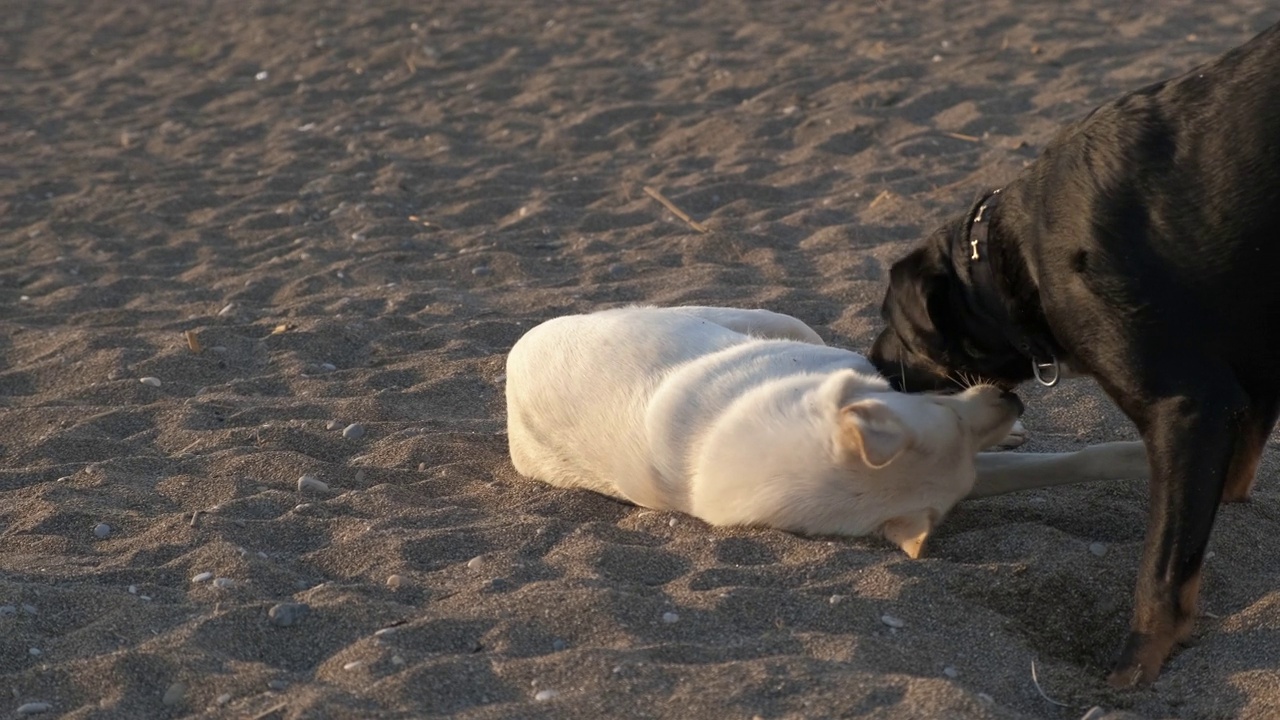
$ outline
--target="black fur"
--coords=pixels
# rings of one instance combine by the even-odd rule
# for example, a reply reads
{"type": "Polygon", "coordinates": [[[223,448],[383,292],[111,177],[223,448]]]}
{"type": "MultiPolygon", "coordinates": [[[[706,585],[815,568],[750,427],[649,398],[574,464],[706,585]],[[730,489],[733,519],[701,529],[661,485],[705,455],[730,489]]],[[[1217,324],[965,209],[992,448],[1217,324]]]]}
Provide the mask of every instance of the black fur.
{"type": "Polygon", "coordinates": [[[962,249],[972,227],[972,211],[950,222],[894,265],[882,311],[889,327],[878,337],[869,355],[880,371],[908,392],[948,388],[967,375],[1011,387],[1032,378],[1031,359],[1009,337],[1030,337],[1076,371],[1091,375],[1136,424],[1146,444],[1152,472],[1150,519],[1137,586],[1131,634],[1111,679],[1117,685],[1151,681],[1176,643],[1186,638],[1194,618],[1201,560],[1219,502],[1247,499],[1262,448],[1280,411],[1280,28],[1278,24],[1244,45],[1183,76],[1146,87],[1102,106],[1055,137],[1034,164],[1006,187],[989,220],[988,255],[1001,308],[976,307],[962,249]],[[993,309],[1007,320],[1004,328],[989,327],[993,309]]]}

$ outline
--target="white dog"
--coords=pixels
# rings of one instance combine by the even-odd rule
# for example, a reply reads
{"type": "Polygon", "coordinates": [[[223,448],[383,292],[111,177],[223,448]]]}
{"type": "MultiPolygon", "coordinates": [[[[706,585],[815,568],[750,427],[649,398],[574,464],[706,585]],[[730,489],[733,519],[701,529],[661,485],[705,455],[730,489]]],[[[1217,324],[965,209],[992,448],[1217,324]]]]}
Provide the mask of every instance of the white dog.
{"type": "Polygon", "coordinates": [[[996,455],[977,452],[1005,438],[1022,410],[1017,399],[991,386],[976,386],[954,396],[895,393],[861,354],[826,346],[814,331],[796,318],[766,311],[699,307],[629,307],[554,319],[533,328],[514,345],[507,360],[506,392],[510,454],[519,473],[561,487],[586,488],[648,508],[685,512],[713,525],[757,525],[816,535],[881,535],[915,558],[938,521],[962,498],[1080,481],[1145,476],[1148,467],[1141,443],[1110,443],[1074,453],[996,455]]]}

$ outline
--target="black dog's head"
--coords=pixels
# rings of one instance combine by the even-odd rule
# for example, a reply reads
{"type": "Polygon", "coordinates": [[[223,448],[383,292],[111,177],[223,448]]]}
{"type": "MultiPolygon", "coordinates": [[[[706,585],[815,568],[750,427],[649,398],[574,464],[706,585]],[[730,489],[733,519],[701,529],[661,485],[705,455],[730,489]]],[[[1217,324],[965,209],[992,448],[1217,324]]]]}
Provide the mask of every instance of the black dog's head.
{"type": "Polygon", "coordinates": [[[953,264],[951,249],[966,243],[970,216],[962,216],[940,228],[922,244],[892,266],[889,285],[882,307],[882,315],[888,325],[873,344],[868,357],[883,376],[889,379],[895,389],[913,392],[956,390],[980,382],[998,385],[1008,390],[1031,377],[1030,363],[1000,332],[976,316],[968,306],[962,280],[953,264]]]}

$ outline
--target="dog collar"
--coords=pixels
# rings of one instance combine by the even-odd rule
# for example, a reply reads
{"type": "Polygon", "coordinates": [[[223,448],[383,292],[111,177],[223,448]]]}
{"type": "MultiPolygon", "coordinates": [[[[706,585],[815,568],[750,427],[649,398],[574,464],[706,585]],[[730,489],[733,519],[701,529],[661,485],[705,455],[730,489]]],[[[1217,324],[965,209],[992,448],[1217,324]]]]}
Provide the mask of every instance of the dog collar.
{"type": "Polygon", "coordinates": [[[991,214],[1001,198],[1002,187],[989,192],[979,203],[968,226],[967,240],[968,252],[967,259],[970,283],[964,286],[976,311],[987,317],[988,322],[1001,329],[1006,338],[1017,350],[1030,359],[1034,377],[1042,386],[1051,387],[1057,384],[1061,375],[1059,362],[1054,352],[1041,343],[1035,343],[1017,328],[996,288],[996,280],[990,259],[989,235],[991,214]]]}

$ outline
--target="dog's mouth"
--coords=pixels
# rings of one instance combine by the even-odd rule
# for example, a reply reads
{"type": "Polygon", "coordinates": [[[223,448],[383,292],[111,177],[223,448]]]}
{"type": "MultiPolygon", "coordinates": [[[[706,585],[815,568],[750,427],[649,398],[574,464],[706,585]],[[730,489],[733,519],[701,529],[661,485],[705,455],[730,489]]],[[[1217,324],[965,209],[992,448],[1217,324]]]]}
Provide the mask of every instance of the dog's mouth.
{"type": "Polygon", "coordinates": [[[1001,388],[1002,392],[1001,399],[1007,403],[1011,404],[1016,410],[1017,416],[1021,417],[1025,411],[1025,406],[1020,397],[1009,389],[1001,388]]]}

